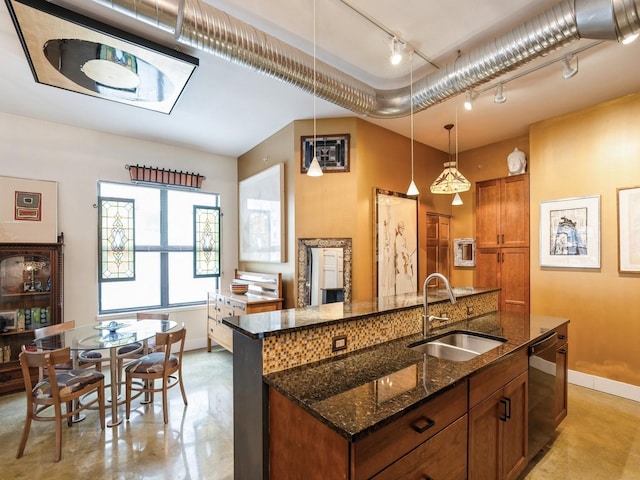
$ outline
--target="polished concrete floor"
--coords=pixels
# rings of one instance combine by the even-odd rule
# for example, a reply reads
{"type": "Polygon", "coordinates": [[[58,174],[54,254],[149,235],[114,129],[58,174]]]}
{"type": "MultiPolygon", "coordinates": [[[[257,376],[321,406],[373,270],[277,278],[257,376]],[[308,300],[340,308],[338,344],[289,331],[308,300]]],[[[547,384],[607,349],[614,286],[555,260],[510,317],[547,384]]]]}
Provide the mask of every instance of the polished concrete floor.
{"type": "MultiPolygon", "coordinates": [[[[146,407],[134,402],[130,421],[101,431],[96,412],[88,412],[86,419],[70,428],[64,427],[62,461],[53,463],[54,432],[52,424],[34,423],[23,458],[16,460],[15,455],[24,422],[25,401],[24,393],[0,396],[1,427],[0,432],[0,478],[15,479],[137,479],[190,479],[231,480],[233,476],[232,388],[232,356],[223,350],[205,351],[185,352],[184,373],[189,405],[185,408],[178,388],[170,390],[170,423],[163,425],[161,403],[146,407]]],[[[521,478],[528,480],[573,479],[590,480],[623,480],[640,479],[640,403],[627,400],[575,386],[569,386],[569,414],[559,429],[553,445],[521,478]]]]}

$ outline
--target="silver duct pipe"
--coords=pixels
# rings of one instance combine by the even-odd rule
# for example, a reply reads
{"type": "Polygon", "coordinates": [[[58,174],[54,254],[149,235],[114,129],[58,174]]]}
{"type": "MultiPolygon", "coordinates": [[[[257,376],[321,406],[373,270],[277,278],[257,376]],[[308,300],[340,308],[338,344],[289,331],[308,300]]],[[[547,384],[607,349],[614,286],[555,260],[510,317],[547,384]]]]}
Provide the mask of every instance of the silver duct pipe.
{"type": "MultiPolygon", "coordinates": [[[[414,112],[418,112],[492,80],[546,54],[582,38],[619,41],[640,31],[640,0],[563,0],[559,4],[479,48],[459,57],[456,61],[414,82],[414,112]]],[[[314,91],[313,57],[251,26],[200,0],[91,0],[173,34],[178,42],[245,66],[298,87],[309,93],[314,91]]],[[[316,95],[360,115],[382,118],[390,118],[408,115],[410,111],[410,86],[392,90],[378,90],[323,62],[316,61],[316,95]]]]}

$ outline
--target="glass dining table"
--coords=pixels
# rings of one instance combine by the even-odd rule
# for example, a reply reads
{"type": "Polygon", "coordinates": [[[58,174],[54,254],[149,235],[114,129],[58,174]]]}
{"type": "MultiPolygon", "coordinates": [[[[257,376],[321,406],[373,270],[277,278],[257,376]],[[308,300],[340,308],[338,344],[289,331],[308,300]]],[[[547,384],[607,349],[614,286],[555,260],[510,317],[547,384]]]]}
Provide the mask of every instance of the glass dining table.
{"type": "Polygon", "coordinates": [[[134,318],[105,321],[79,326],[55,335],[41,338],[36,341],[36,346],[45,350],[50,349],[55,349],[69,346],[73,352],[74,368],[79,368],[79,352],[90,350],[108,350],[110,366],[111,420],[106,424],[110,427],[114,427],[122,423],[122,418],[118,418],[118,390],[117,353],[119,348],[136,343],[142,343],[146,348],[146,342],[157,333],[169,331],[176,326],[176,322],[167,320],[152,319],[138,320],[134,318]]]}

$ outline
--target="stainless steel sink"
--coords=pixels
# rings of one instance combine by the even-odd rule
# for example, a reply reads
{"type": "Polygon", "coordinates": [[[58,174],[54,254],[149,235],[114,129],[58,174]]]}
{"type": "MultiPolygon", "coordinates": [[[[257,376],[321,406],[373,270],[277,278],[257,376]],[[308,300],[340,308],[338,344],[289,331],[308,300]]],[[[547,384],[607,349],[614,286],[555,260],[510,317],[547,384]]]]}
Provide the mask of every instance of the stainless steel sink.
{"type": "Polygon", "coordinates": [[[453,332],[429,341],[409,346],[411,349],[419,353],[424,353],[439,358],[447,360],[460,362],[467,361],[491,350],[505,343],[506,339],[496,337],[486,336],[471,332],[453,332]]]}

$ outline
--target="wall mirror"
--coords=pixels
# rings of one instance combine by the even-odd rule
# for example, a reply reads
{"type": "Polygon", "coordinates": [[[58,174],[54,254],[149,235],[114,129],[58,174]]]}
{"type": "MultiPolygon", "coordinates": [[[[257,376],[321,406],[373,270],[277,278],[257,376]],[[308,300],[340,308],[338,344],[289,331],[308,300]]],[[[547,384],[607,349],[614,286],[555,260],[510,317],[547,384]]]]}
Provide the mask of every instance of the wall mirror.
{"type": "Polygon", "coordinates": [[[475,266],[475,239],[471,238],[463,238],[459,239],[454,239],[454,266],[467,267],[471,267],[475,266]]]}
{"type": "Polygon", "coordinates": [[[352,243],[351,238],[306,238],[298,240],[298,274],[297,307],[301,308],[310,305],[317,305],[342,301],[351,302],[351,285],[352,243]]]}

